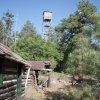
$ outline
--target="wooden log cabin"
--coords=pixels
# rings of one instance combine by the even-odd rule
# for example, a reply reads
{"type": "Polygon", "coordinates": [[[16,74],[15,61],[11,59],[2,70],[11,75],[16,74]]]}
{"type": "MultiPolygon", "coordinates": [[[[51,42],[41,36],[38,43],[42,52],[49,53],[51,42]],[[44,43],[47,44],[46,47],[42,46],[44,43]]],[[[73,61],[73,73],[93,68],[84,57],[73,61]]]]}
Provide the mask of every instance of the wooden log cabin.
{"type": "MultiPolygon", "coordinates": [[[[51,73],[52,69],[50,68],[51,64],[50,61],[27,61],[28,64],[30,64],[30,67],[27,67],[27,75],[25,85],[25,97],[29,100],[30,96],[31,98],[32,96],[34,93],[33,94],[34,89],[38,91],[38,90],[40,87],[41,86],[42,86],[42,84],[40,85],[39,83],[40,79],[39,81],[39,76],[42,76],[38,74],[40,73],[39,72],[45,71],[46,72],[48,76],[47,75],[47,80],[43,82],[44,84],[46,81],[46,87],[44,87],[45,90],[47,86],[48,88],[50,85],[51,73]]],[[[43,87],[41,87],[42,88],[43,90],[43,87]]]]}
{"type": "Polygon", "coordinates": [[[0,100],[24,100],[23,97],[24,99],[25,91],[25,84],[26,78],[25,78],[26,76],[25,75],[27,67],[31,67],[30,66],[26,61],[16,54],[12,52],[9,48],[1,44],[0,45],[0,100]]]}
{"type": "Polygon", "coordinates": [[[39,82],[38,83],[39,79],[39,72],[44,71],[48,74],[47,85],[48,88],[50,85],[51,76],[50,78],[51,74],[51,70],[52,72],[51,66],[51,62],[49,61],[29,61],[27,62],[31,65],[30,69],[31,67],[30,71],[31,70],[30,72],[34,71],[34,82],[36,87],[37,87],[39,82]]]}

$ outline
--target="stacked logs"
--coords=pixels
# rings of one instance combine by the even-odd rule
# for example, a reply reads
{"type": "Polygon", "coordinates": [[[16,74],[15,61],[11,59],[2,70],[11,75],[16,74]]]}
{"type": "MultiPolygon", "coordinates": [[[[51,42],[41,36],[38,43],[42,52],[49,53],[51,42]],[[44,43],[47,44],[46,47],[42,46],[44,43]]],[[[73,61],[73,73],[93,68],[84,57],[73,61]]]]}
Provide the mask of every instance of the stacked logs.
{"type": "MultiPolygon", "coordinates": [[[[2,67],[3,73],[3,83],[4,84],[0,85],[0,100],[16,100],[17,96],[17,77],[18,71],[17,73],[18,70],[17,69],[18,63],[8,60],[4,60],[6,61],[3,61],[2,67]]],[[[22,85],[21,90],[22,94],[21,92],[22,96],[22,98],[25,94],[25,80],[21,82],[22,85]]],[[[23,78],[24,74],[23,71],[21,75],[23,78]]],[[[25,68],[21,66],[19,66],[22,68],[25,68]]]]}

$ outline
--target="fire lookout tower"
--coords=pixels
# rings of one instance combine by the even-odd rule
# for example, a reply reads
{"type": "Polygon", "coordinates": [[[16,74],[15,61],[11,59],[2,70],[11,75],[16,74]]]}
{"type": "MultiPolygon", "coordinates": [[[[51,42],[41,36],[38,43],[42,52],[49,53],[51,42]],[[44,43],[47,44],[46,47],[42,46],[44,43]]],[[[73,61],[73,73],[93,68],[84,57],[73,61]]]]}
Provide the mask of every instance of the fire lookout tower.
{"type": "Polygon", "coordinates": [[[42,35],[44,39],[45,37],[45,40],[49,40],[51,36],[51,26],[52,16],[52,12],[48,11],[44,11],[43,14],[43,18],[42,31],[42,35]]]}

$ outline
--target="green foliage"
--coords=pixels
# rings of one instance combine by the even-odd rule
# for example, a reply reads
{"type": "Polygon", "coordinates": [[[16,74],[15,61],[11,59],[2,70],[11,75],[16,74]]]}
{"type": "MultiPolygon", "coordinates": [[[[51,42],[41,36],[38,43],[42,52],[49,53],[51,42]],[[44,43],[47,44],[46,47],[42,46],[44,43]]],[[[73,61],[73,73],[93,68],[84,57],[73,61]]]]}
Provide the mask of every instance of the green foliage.
{"type": "Polygon", "coordinates": [[[35,33],[36,35],[36,31],[32,23],[30,22],[32,21],[27,20],[29,21],[26,21],[21,30],[21,33],[20,31],[18,35],[17,33],[18,38],[21,39],[26,38],[24,37],[30,36],[31,37],[32,36],[33,38],[35,33]]]}
{"type": "Polygon", "coordinates": [[[3,23],[1,19],[0,21],[0,42],[3,43],[4,43],[5,35],[5,28],[3,23]]]}
{"type": "Polygon", "coordinates": [[[56,62],[60,60],[61,58],[62,60],[62,56],[57,49],[57,45],[54,43],[47,41],[47,42],[43,39],[42,38],[40,35],[36,34],[35,33],[34,37],[29,37],[31,36],[27,37],[23,38],[24,39],[19,39],[16,43],[16,44],[11,47],[14,52],[15,52],[24,58],[24,59],[29,60],[51,60],[53,69],[56,65],[56,62]]]}
{"type": "Polygon", "coordinates": [[[83,13],[88,16],[91,16],[92,15],[97,11],[96,6],[89,2],[89,0],[81,0],[78,4],[78,9],[83,13]]]}
{"type": "Polygon", "coordinates": [[[99,64],[100,64],[99,60],[100,62],[100,57],[97,57],[98,54],[99,56],[99,52],[92,48],[89,40],[86,36],[81,36],[83,37],[78,38],[77,42],[75,43],[77,47],[75,48],[73,52],[69,54],[67,64],[68,69],[66,69],[66,71],[72,74],[74,71],[75,76],[76,74],[80,74],[79,70],[80,71],[86,75],[96,75],[97,73],[98,68],[99,70],[99,64]]]}
{"type": "Polygon", "coordinates": [[[90,99],[94,100],[98,100],[99,98],[99,94],[97,94],[94,90],[93,92],[93,88],[91,86],[87,85],[82,88],[77,88],[73,87],[69,89],[71,90],[67,91],[69,90],[65,91],[64,92],[67,98],[65,99],[68,100],[92,100],[90,99]]]}
{"type": "Polygon", "coordinates": [[[96,76],[96,78],[99,74],[97,73],[100,73],[98,70],[100,69],[100,57],[98,57],[99,53],[100,50],[97,49],[92,46],[92,44],[91,39],[92,35],[99,35],[100,32],[99,32],[100,14],[98,13],[97,12],[96,8],[93,4],[86,0],[83,0],[78,3],[78,11],[77,11],[69,16],[69,18],[67,18],[63,19],[61,23],[55,28],[56,32],[56,37],[58,38],[59,50],[61,50],[63,53],[63,57],[62,61],[59,62],[60,68],[58,65],[58,69],[61,71],[62,70],[71,74],[72,75],[77,75],[79,76],[84,74],[85,75],[89,75],[96,76]],[[75,34],[71,37],[70,38],[68,42],[68,36],[66,36],[70,33],[71,34],[75,34]],[[66,44],[69,42],[70,40],[70,44],[66,44]]]}
{"type": "Polygon", "coordinates": [[[13,17],[14,19],[14,15],[9,11],[6,11],[8,12],[4,13],[2,19],[0,21],[0,34],[1,34],[3,35],[0,35],[1,41],[1,42],[7,46],[10,46],[11,45],[13,41],[12,36],[12,29],[14,21],[13,17]]]}

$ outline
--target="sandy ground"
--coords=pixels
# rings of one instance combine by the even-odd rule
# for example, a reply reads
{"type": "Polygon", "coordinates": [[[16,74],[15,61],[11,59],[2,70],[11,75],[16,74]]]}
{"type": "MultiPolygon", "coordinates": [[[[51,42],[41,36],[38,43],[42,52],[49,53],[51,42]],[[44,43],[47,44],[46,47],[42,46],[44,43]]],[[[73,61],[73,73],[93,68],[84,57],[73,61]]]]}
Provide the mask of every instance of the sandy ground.
{"type": "Polygon", "coordinates": [[[49,88],[38,88],[37,90],[32,86],[28,86],[26,90],[26,95],[25,95],[27,99],[25,100],[51,100],[53,100],[49,98],[49,99],[48,98],[48,96],[47,98],[45,94],[50,92],[50,93],[54,92],[61,91],[63,90],[65,86],[70,84],[68,79],[67,78],[67,82],[63,80],[59,79],[61,80],[57,79],[59,78],[56,74],[56,78],[55,75],[53,76],[52,74],[51,84],[49,88]]]}

